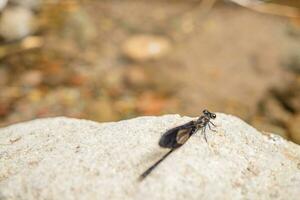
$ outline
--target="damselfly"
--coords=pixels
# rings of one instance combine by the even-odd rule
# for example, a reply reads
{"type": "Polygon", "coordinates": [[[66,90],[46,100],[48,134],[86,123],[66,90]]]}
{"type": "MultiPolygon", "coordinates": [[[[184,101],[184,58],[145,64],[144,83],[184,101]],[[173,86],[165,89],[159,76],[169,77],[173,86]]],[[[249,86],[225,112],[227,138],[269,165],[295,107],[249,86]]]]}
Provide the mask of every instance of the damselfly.
{"type": "Polygon", "coordinates": [[[170,151],[167,153],[159,160],[155,163],[143,173],[140,177],[140,179],[144,179],[147,175],[149,175],[154,168],[176,149],[183,145],[188,139],[200,129],[201,129],[204,136],[205,141],[207,142],[206,132],[205,131],[207,126],[211,130],[216,131],[212,129],[211,128],[210,124],[211,125],[215,127],[215,124],[210,120],[216,118],[216,114],[208,111],[209,110],[204,110],[202,115],[196,120],[194,120],[180,126],[175,127],[165,132],[162,136],[159,141],[159,146],[163,147],[164,148],[170,148],[170,151]]]}

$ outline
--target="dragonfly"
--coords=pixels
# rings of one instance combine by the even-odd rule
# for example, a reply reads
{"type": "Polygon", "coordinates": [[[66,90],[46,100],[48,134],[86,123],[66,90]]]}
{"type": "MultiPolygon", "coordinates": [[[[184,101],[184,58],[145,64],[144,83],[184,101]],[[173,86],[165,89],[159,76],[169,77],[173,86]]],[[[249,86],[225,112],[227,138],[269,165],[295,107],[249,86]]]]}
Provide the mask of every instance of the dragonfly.
{"type": "Polygon", "coordinates": [[[150,167],[142,174],[140,176],[140,180],[142,180],[148,176],[161,162],[169,156],[172,152],[180,147],[184,144],[185,144],[188,139],[199,130],[201,129],[202,133],[204,136],[205,141],[207,142],[206,129],[207,127],[211,130],[215,132],[215,130],[211,128],[211,126],[216,127],[216,126],[211,120],[216,118],[216,114],[211,112],[206,109],[205,109],[202,114],[197,120],[193,120],[182,125],[173,128],[165,132],[161,137],[159,141],[159,146],[165,148],[169,148],[170,150],[160,159],[150,167]]]}

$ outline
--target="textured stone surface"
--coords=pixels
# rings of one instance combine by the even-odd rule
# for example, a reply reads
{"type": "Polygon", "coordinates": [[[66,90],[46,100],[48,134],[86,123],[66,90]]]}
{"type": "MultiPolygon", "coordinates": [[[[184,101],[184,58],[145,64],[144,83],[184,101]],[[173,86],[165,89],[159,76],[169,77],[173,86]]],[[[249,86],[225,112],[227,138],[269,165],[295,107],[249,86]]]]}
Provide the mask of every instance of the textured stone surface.
{"type": "Polygon", "coordinates": [[[114,123],[99,123],[83,120],[60,118],[41,119],[15,125],[0,129],[0,199],[298,199],[300,195],[300,147],[277,136],[273,135],[265,136],[247,124],[235,117],[218,113],[215,122],[218,132],[207,131],[209,144],[205,143],[200,131],[196,134],[183,146],[174,152],[151,173],[142,183],[137,180],[141,173],[169,150],[158,147],[157,143],[161,135],[168,129],[192,119],[175,115],[168,115],[160,117],[142,117],[114,123]]]}

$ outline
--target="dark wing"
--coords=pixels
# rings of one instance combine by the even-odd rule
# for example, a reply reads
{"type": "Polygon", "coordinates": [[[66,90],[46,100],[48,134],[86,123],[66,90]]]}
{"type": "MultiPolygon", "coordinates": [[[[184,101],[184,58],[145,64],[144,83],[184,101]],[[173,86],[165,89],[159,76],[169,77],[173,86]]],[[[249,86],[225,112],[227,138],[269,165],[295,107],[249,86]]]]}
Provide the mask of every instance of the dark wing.
{"type": "Polygon", "coordinates": [[[192,121],[185,124],[171,129],[164,133],[160,139],[159,144],[159,146],[166,148],[177,148],[184,144],[191,135],[195,128],[194,123],[193,121],[192,121]]]}

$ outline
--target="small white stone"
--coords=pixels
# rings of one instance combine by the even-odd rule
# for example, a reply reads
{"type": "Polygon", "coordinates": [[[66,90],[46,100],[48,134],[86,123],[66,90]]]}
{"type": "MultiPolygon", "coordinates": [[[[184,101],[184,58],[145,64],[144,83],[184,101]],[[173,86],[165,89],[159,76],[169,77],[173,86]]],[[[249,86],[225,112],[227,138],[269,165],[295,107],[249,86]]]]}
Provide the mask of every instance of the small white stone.
{"type": "Polygon", "coordinates": [[[32,33],[33,33],[35,26],[35,22],[33,14],[31,11],[25,8],[19,7],[12,7],[4,10],[1,17],[0,22],[0,34],[5,40],[10,41],[20,39],[32,33]]]}
{"type": "Polygon", "coordinates": [[[125,41],[122,47],[123,51],[124,54],[131,59],[137,61],[145,61],[154,59],[158,59],[165,55],[170,50],[171,46],[170,41],[166,38],[161,36],[147,35],[135,35],[125,41]]]}
{"type": "Polygon", "coordinates": [[[6,7],[7,3],[8,0],[0,0],[0,11],[1,11],[6,7]]]}

